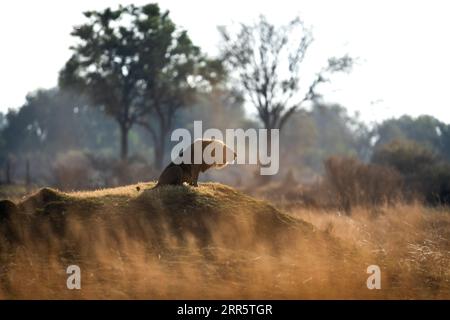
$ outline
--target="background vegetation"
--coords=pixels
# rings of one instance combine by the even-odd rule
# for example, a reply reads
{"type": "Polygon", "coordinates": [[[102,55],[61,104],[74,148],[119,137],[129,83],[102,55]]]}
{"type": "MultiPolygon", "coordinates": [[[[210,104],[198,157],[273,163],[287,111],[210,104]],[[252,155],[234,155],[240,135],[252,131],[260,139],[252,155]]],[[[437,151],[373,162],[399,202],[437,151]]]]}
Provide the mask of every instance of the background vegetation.
{"type": "MultiPolygon", "coordinates": [[[[86,22],[73,28],[73,56],[61,67],[59,87],[47,90],[42,89],[30,93],[25,104],[0,115],[0,192],[4,197],[10,195],[12,190],[28,190],[40,186],[52,186],[65,190],[94,189],[156,179],[161,168],[170,158],[170,131],[178,127],[191,128],[194,120],[202,120],[204,128],[281,128],[281,172],[269,182],[281,182],[288,174],[294,186],[316,183],[324,175],[336,185],[336,174],[344,175],[328,158],[338,156],[352,158],[346,165],[351,167],[359,161],[389,168],[402,180],[402,198],[410,200],[418,198],[432,205],[447,203],[450,150],[450,126],[430,116],[403,117],[369,125],[360,121],[356,115],[349,115],[344,107],[330,103],[320,93],[321,83],[332,81],[335,72],[350,72],[355,60],[349,56],[333,57],[305,84],[299,80],[303,76],[301,66],[307,64],[308,50],[314,38],[311,31],[298,17],[283,26],[274,26],[264,16],[252,24],[244,24],[234,33],[225,27],[218,28],[222,38],[219,57],[208,57],[190,39],[188,33],[171,20],[169,12],[163,11],[157,4],[122,6],[84,13],[86,22]],[[256,111],[256,117],[251,115],[251,108],[256,111]]],[[[203,177],[245,188],[261,184],[252,167],[235,166],[226,172],[203,177]]],[[[369,184],[360,174],[353,172],[363,181],[356,188],[369,184]]]]}
{"type": "Polygon", "coordinates": [[[60,71],[58,87],[30,92],[24,104],[0,115],[0,200],[0,218],[0,298],[403,298],[450,298],[450,227],[450,125],[430,116],[408,116],[367,124],[321,94],[321,87],[337,73],[349,73],[357,60],[349,55],[335,57],[331,51],[327,63],[303,83],[302,66],[306,65],[312,33],[298,17],[281,26],[272,25],[265,16],[251,24],[242,23],[237,30],[221,26],[220,56],[208,57],[157,3],[143,6],[130,5],[85,13],[85,23],[74,27],[72,55],[60,71]],[[274,177],[262,179],[256,166],[236,165],[202,175],[201,179],[222,182],[201,184],[199,188],[175,187],[149,190],[171,154],[170,132],[177,128],[193,129],[193,120],[203,120],[203,128],[280,128],[280,172],[274,177]],[[65,290],[65,265],[79,263],[84,272],[82,292],[65,290]],[[383,271],[383,290],[368,291],[365,286],[367,265],[379,264],[383,271]]]}

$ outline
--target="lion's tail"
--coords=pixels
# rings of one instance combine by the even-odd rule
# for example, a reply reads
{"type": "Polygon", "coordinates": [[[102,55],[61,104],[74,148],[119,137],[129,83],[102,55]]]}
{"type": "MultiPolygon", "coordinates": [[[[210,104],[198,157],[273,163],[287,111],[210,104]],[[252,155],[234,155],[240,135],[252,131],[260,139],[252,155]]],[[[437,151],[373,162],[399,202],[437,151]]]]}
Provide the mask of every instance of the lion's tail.
{"type": "Polygon", "coordinates": [[[161,186],[159,182],[157,182],[157,184],[153,187],[149,190],[151,190],[155,189],[161,186]]]}
{"type": "MultiPolygon", "coordinates": [[[[152,190],[160,186],[160,185],[159,181],[156,185],[149,189],[147,190],[152,190]]],[[[137,185],[136,189],[138,192],[142,189],[138,186],[137,185]]]]}

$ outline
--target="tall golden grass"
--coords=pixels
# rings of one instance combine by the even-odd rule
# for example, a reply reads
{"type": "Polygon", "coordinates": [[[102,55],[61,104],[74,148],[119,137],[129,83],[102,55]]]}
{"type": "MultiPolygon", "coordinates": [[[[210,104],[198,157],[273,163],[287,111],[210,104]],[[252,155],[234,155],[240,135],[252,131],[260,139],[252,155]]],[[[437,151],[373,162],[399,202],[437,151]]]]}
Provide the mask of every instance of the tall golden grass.
{"type": "MultiPolygon", "coordinates": [[[[428,209],[418,204],[394,206],[380,210],[377,216],[368,208],[354,208],[350,217],[334,210],[306,209],[297,208],[288,213],[300,224],[285,228],[277,222],[281,216],[277,214],[265,219],[274,210],[264,202],[251,199],[228,188],[208,185],[193,192],[198,198],[177,208],[182,208],[165,219],[147,219],[131,205],[125,215],[118,208],[130,203],[131,188],[101,193],[102,201],[108,201],[108,206],[90,215],[82,210],[91,206],[76,206],[57,212],[68,216],[62,220],[52,216],[41,221],[35,220],[32,226],[21,224],[20,229],[20,243],[13,246],[3,239],[0,256],[0,299],[198,299],[228,298],[234,299],[450,299],[450,213],[443,209],[428,209]],[[66,268],[73,263],[81,267],[81,290],[69,290],[66,286],[66,268]],[[380,265],[382,278],[380,290],[369,290],[366,285],[368,265],[380,265]],[[190,205],[195,204],[202,209],[194,215],[189,215],[190,205]],[[173,223],[172,219],[185,219],[184,224],[173,223]],[[222,214],[214,214],[218,209],[222,214]],[[263,212],[257,215],[251,212],[263,212]]],[[[164,199],[164,195],[152,194],[150,199],[154,208],[171,205],[167,203],[154,203],[159,199],[164,199]]],[[[185,192],[174,188],[175,199],[185,192]]],[[[85,200],[88,193],[73,196],[85,200]]]]}

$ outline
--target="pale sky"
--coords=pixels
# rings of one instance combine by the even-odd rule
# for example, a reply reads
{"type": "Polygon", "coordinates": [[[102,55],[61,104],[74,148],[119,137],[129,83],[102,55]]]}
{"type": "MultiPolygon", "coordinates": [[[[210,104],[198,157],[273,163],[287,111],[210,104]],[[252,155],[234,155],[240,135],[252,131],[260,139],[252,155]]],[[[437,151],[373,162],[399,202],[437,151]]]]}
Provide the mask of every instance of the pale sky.
{"type": "MultiPolygon", "coordinates": [[[[219,36],[216,25],[229,25],[235,22],[252,22],[261,14],[266,15],[270,21],[276,24],[286,23],[299,14],[313,29],[315,42],[309,53],[308,69],[315,70],[325,63],[327,57],[346,53],[359,58],[359,63],[350,74],[345,74],[334,76],[331,84],[322,89],[326,101],[339,103],[348,108],[351,113],[358,110],[363,120],[370,122],[404,114],[414,115],[430,114],[450,124],[450,34],[450,2],[444,0],[404,1],[343,1],[307,0],[295,1],[277,0],[268,1],[164,0],[159,2],[161,9],[169,9],[174,22],[187,30],[194,42],[211,55],[216,55],[219,36]]],[[[83,22],[83,11],[130,3],[143,4],[152,1],[100,0],[56,1],[52,0],[27,1],[20,0],[2,1],[0,12],[0,111],[21,106],[28,92],[41,88],[50,88],[56,85],[58,72],[70,56],[69,46],[74,42],[70,35],[73,26],[83,22]]]]}

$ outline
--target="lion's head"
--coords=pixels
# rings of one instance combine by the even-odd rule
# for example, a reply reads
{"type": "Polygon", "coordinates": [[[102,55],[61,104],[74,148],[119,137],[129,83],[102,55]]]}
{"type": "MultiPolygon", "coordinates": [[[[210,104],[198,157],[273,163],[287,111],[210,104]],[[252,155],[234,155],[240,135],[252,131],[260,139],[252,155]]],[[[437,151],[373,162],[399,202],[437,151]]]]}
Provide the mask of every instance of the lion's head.
{"type": "Polygon", "coordinates": [[[197,139],[182,153],[179,155],[183,157],[183,153],[191,155],[191,164],[200,164],[206,168],[214,167],[219,169],[224,167],[228,164],[233,162],[237,156],[235,152],[223,142],[221,140],[211,139],[197,139]]]}

